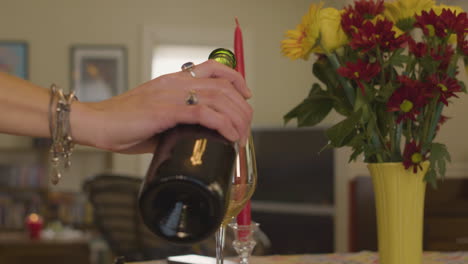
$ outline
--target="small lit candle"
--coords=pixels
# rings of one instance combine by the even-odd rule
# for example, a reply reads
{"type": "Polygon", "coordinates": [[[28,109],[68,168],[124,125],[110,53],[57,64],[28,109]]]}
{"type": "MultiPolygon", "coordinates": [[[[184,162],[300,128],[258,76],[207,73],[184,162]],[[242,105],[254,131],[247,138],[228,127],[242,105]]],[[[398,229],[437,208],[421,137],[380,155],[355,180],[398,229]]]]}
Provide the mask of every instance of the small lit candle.
{"type": "Polygon", "coordinates": [[[26,220],[26,226],[28,230],[29,234],[29,237],[32,239],[39,239],[43,224],[42,218],[37,214],[35,213],[33,213],[29,215],[26,220]]]}

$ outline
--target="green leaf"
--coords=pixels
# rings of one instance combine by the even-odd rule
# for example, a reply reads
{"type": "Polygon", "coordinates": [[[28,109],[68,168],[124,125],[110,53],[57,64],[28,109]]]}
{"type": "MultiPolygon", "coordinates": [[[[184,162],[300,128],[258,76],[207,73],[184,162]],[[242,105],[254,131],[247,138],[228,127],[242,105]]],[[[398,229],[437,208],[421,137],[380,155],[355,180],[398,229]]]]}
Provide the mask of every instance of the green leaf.
{"type": "Polygon", "coordinates": [[[286,125],[292,119],[296,118],[299,127],[308,126],[313,126],[321,122],[329,113],[333,107],[333,99],[328,96],[321,88],[319,84],[314,84],[309,93],[309,96],[285,115],[283,118],[286,125]]]}
{"type": "Polygon", "coordinates": [[[297,118],[300,112],[303,102],[301,102],[301,103],[288,112],[287,114],[283,116],[283,120],[285,125],[290,121],[295,118],[297,118]]]}
{"type": "Polygon", "coordinates": [[[353,151],[353,153],[351,154],[349,159],[348,162],[355,161],[356,161],[357,157],[364,151],[365,141],[365,135],[361,133],[357,134],[356,134],[352,140],[348,143],[348,146],[352,147],[353,151]]]}
{"type": "Polygon", "coordinates": [[[440,143],[432,143],[430,147],[430,155],[429,159],[430,163],[430,167],[428,172],[426,175],[425,180],[434,184],[437,178],[444,178],[446,170],[446,161],[450,162],[451,158],[449,153],[445,145],[440,143]]]}
{"type": "Polygon", "coordinates": [[[424,71],[430,74],[436,72],[436,71],[439,66],[440,62],[439,62],[435,60],[430,56],[426,56],[420,60],[420,65],[423,67],[424,71]]]}
{"type": "Polygon", "coordinates": [[[467,89],[465,83],[461,81],[460,80],[459,84],[461,87],[462,92],[467,93],[467,89]]]}
{"type": "Polygon", "coordinates": [[[330,128],[325,132],[327,137],[330,142],[328,143],[334,147],[341,147],[347,145],[353,138],[356,132],[356,126],[358,126],[361,118],[362,111],[358,109],[358,111],[354,113],[349,117],[330,128]]]}
{"type": "Polygon", "coordinates": [[[384,86],[380,88],[379,93],[377,98],[376,96],[377,101],[385,103],[389,101],[388,100],[391,96],[395,90],[396,88],[392,82],[386,82],[384,86]]]}
{"type": "Polygon", "coordinates": [[[322,58],[316,61],[313,65],[313,74],[322,82],[327,86],[326,93],[334,99],[333,107],[336,112],[344,116],[349,116],[352,112],[352,106],[349,100],[344,87],[343,86],[343,77],[339,76],[335,68],[329,59],[322,58]]]}
{"type": "Polygon", "coordinates": [[[313,74],[322,82],[328,86],[326,87],[334,87],[338,86],[338,81],[337,79],[336,72],[333,68],[331,64],[326,59],[324,60],[316,60],[318,61],[313,64],[313,74]]]}
{"type": "Polygon", "coordinates": [[[312,87],[309,92],[308,97],[310,97],[316,95],[326,95],[326,94],[322,89],[320,85],[316,83],[315,82],[312,86],[312,87]]]}
{"type": "Polygon", "coordinates": [[[342,98],[337,98],[334,100],[333,107],[336,112],[346,117],[347,117],[352,114],[352,109],[348,103],[347,104],[347,99],[344,97],[342,98]],[[345,101],[346,103],[344,103],[345,101]]]}
{"type": "Polygon", "coordinates": [[[409,32],[410,31],[414,28],[415,18],[411,17],[407,17],[409,18],[400,19],[396,24],[396,26],[400,29],[405,32],[409,32]]]}
{"type": "Polygon", "coordinates": [[[333,107],[333,100],[329,98],[320,98],[308,97],[303,103],[297,118],[299,127],[308,126],[313,126],[321,122],[329,113],[333,107]]]}
{"type": "Polygon", "coordinates": [[[397,49],[397,50],[393,52],[393,53],[389,59],[386,63],[386,64],[395,66],[396,67],[404,67],[404,65],[408,63],[411,59],[409,56],[402,54],[404,51],[404,49],[397,49]]]}
{"type": "Polygon", "coordinates": [[[431,185],[434,189],[437,188],[437,176],[435,170],[433,170],[429,169],[424,178],[424,182],[425,181],[431,184],[431,185]]]}
{"type": "Polygon", "coordinates": [[[313,73],[320,81],[324,83],[327,87],[326,91],[328,95],[333,96],[335,100],[334,107],[337,112],[345,116],[349,116],[350,112],[352,111],[352,107],[347,97],[343,87],[340,85],[339,78],[343,78],[338,75],[332,64],[326,59],[321,59],[313,64],[313,73]]]}
{"type": "Polygon", "coordinates": [[[392,113],[388,112],[386,104],[376,104],[375,106],[375,110],[377,118],[377,125],[380,131],[384,138],[389,132],[389,129],[392,124],[392,113]]]}

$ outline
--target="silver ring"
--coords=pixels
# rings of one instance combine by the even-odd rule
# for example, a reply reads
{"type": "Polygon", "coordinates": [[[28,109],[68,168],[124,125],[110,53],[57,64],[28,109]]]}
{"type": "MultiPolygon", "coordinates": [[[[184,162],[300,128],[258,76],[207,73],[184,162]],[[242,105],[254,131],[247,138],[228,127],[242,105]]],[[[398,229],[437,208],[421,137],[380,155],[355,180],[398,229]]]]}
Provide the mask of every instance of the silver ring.
{"type": "Polygon", "coordinates": [[[187,105],[196,105],[198,103],[198,99],[195,91],[194,90],[190,90],[189,92],[189,96],[185,99],[187,100],[185,101],[187,105]]]}
{"type": "Polygon", "coordinates": [[[186,62],[188,63],[184,63],[181,67],[182,71],[187,72],[188,72],[192,75],[191,76],[195,78],[196,76],[196,75],[193,70],[193,69],[195,65],[193,62],[186,62]]]}

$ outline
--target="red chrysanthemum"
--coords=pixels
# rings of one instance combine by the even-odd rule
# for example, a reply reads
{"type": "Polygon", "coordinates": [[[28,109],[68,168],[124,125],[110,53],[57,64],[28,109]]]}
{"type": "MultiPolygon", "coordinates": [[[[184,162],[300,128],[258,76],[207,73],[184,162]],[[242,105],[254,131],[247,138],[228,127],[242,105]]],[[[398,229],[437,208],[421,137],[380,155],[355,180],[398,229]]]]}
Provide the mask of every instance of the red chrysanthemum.
{"type": "Polygon", "coordinates": [[[457,48],[464,56],[468,56],[468,42],[465,38],[465,34],[461,35],[458,35],[457,38],[457,48]]]}
{"type": "Polygon", "coordinates": [[[449,33],[449,34],[453,33],[458,35],[462,35],[466,33],[468,29],[468,20],[467,15],[465,12],[457,14],[456,11],[444,8],[441,13],[440,15],[440,19],[445,27],[445,32],[449,33]]]}
{"type": "Polygon", "coordinates": [[[458,81],[456,79],[452,78],[445,74],[441,77],[438,75],[434,74],[430,76],[429,77],[429,81],[431,85],[431,90],[435,95],[439,95],[439,97],[438,101],[444,103],[447,107],[448,105],[448,99],[452,97],[459,97],[454,93],[458,92],[462,92],[462,88],[458,81]]]}
{"type": "Polygon", "coordinates": [[[410,53],[414,55],[418,58],[420,58],[426,56],[428,52],[428,48],[426,43],[422,42],[415,42],[413,38],[409,37],[408,41],[409,45],[409,49],[410,53]]]}
{"type": "Polygon", "coordinates": [[[426,86],[423,82],[416,80],[411,79],[406,76],[399,76],[398,78],[400,85],[391,96],[387,104],[387,111],[392,112],[398,112],[397,124],[403,120],[410,119],[415,121],[420,112],[421,108],[427,104],[427,100],[430,95],[428,94],[426,86]]]}
{"type": "Polygon", "coordinates": [[[434,10],[431,9],[428,13],[428,11],[422,11],[420,16],[416,16],[416,20],[415,27],[417,27],[421,28],[426,36],[437,36],[441,38],[443,38],[447,36],[448,31],[446,30],[446,26],[445,24],[434,11],[434,10]]]}
{"type": "Polygon", "coordinates": [[[372,19],[376,16],[383,13],[384,9],[384,4],[383,0],[359,0],[354,3],[354,6],[350,6],[346,7],[344,12],[341,18],[341,25],[345,33],[350,36],[354,33],[356,33],[366,20],[372,19]]]}
{"type": "Polygon", "coordinates": [[[455,52],[451,45],[447,45],[443,46],[442,45],[435,48],[431,48],[429,52],[431,57],[436,61],[440,62],[438,69],[443,72],[446,72],[453,56],[455,52]]]}
{"type": "Polygon", "coordinates": [[[384,10],[384,1],[382,0],[376,0],[375,2],[372,0],[359,0],[354,3],[354,8],[356,12],[363,15],[365,19],[371,19],[378,15],[378,14],[382,14],[384,10]]]}
{"type": "Polygon", "coordinates": [[[421,163],[426,160],[426,156],[422,153],[421,148],[421,144],[418,144],[413,140],[411,141],[405,145],[403,156],[403,164],[405,168],[406,169],[410,169],[408,168],[413,167],[413,173],[416,173],[418,169],[422,170],[422,168],[421,163]]]}
{"type": "Polygon", "coordinates": [[[341,25],[343,30],[348,36],[352,36],[353,33],[357,33],[359,28],[361,27],[365,20],[363,16],[359,13],[354,10],[354,9],[350,7],[345,9],[345,11],[341,16],[341,25]]]}
{"type": "Polygon", "coordinates": [[[392,51],[396,49],[401,47],[406,42],[408,38],[406,34],[396,37],[395,31],[392,30],[393,26],[393,22],[385,19],[383,20],[377,20],[375,24],[370,21],[366,21],[356,33],[352,33],[352,38],[350,42],[350,46],[354,49],[361,49],[364,53],[375,48],[379,46],[382,51],[392,51]]]}
{"type": "Polygon", "coordinates": [[[364,95],[365,93],[365,88],[362,82],[369,82],[380,72],[381,68],[378,63],[369,63],[363,60],[359,59],[355,62],[347,62],[345,66],[340,67],[337,71],[340,75],[349,79],[353,80],[357,83],[361,90],[364,95]]]}

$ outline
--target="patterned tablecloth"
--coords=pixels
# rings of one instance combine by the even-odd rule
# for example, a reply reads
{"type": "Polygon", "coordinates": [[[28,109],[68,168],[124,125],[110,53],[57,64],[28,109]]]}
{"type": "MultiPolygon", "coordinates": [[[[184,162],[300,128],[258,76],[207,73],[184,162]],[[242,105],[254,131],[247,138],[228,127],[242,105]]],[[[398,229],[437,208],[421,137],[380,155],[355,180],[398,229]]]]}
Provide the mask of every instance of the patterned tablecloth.
{"type": "MultiPolygon", "coordinates": [[[[251,263],[254,264],[378,264],[378,256],[375,252],[371,252],[363,251],[365,252],[353,253],[348,253],[320,254],[290,255],[255,256],[251,258],[251,263]]],[[[423,258],[423,264],[468,264],[468,252],[425,252],[423,258]]],[[[150,261],[148,262],[138,262],[132,264],[165,264],[165,261],[150,261]]]]}

